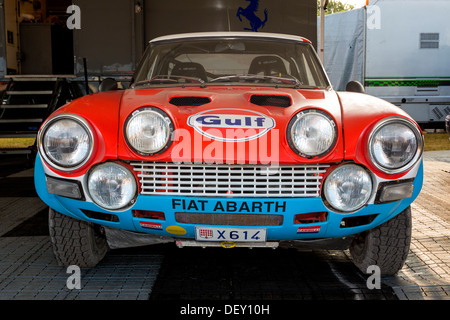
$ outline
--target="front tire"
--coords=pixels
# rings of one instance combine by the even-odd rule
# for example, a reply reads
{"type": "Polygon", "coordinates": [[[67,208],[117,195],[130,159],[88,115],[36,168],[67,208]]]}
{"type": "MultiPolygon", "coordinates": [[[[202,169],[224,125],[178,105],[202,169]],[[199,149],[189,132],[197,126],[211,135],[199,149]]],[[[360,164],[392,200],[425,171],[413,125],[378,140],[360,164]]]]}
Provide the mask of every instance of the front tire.
{"type": "Polygon", "coordinates": [[[104,257],[109,250],[105,234],[100,226],[81,220],[77,220],[62,214],[50,208],[49,211],[49,231],[54,253],[57,261],[60,266],[76,265],[82,268],[90,268],[96,266],[104,257]]]}
{"type": "Polygon", "coordinates": [[[411,241],[411,209],[409,205],[407,208],[395,217],[381,225],[375,228],[359,234],[355,238],[349,248],[353,263],[364,273],[368,273],[368,266],[375,265],[379,267],[382,275],[395,275],[398,271],[402,269],[408,255],[411,241]]]}

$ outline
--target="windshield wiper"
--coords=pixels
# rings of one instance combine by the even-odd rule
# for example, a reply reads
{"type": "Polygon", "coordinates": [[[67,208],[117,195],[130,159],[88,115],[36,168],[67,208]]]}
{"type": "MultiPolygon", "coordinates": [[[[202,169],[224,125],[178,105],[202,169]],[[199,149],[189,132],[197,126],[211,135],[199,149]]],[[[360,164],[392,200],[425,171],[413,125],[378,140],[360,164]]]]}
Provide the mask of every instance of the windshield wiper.
{"type": "Polygon", "coordinates": [[[186,80],[194,82],[197,82],[201,84],[201,87],[205,87],[205,81],[199,78],[193,77],[182,76],[166,75],[159,75],[150,79],[139,81],[134,84],[133,87],[149,84],[156,83],[178,83],[178,80],[183,79],[181,80],[186,80]]]}
{"type": "Polygon", "coordinates": [[[274,76],[262,75],[249,74],[247,75],[236,75],[224,76],[216,78],[208,82],[231,81],[235,79],[242,80],[261,80],[270,79],[280,81],[284,83],[294,84],[296,88],[299,88],[302,84],[299,80],[292,76],[288,77],[290,78],[274,76]]]}

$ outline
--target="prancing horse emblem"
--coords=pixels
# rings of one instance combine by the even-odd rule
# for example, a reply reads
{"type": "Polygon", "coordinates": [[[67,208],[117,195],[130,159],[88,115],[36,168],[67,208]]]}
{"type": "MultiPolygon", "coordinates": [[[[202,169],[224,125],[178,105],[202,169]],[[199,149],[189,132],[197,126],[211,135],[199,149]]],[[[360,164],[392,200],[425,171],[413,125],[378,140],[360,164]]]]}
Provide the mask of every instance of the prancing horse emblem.
{"type": "Polygon", "coordinates": [[[264,11],[265,18],[263,22],[257,15],[256,17],[256,13],[258,10],[259,4],[259,0],[245,0],[250,2],[250,4],[245,9],[241,7],[238,8],[237,14],[236,14],[240,21],[242,22],[241,15],[245,17],[250,23],[250,28],[244,28],[244,30],[250,30],[256,32],[261,28],[263,28],[268,19],[268,12],[266,8],[264,11]]]}

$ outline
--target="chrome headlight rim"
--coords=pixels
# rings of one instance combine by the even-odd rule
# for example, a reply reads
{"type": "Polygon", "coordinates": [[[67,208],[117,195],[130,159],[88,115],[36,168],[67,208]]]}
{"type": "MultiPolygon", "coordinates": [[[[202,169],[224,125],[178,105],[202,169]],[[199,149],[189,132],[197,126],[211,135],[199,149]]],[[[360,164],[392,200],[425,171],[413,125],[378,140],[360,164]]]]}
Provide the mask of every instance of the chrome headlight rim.
{"type": "Polygon", "coordinates": [[[370,170],[363,166],[359,164],[351,162],[347,162],[334,168],[327,176],[324,181],[322,187],[322,198],[326,206],[331,210],[338,213],[343,214],[350,214],[358,211],[365,207],[370,201],[373,197],[375,191],[375,181],[373,176],[370,170]],[[329,199],[328,192],[329,185],[331,177],[339,170],[346,168],[350,168],[351,167],[358,169],[356,170],[361,170],[361,172],[365,172],[370,181],[370,191],[367,196],[361,204],[350,209],[346,209],[340,208],[329,199]]]}
{"type": "Polygon", "coordinates": [[[142,107],[136,110],[129,115],[124,124],[124,137],[126,142],[130,149],[131,149],[138,154],[146,156],[151,156],[156,154],[160,154],[167,150],[170,146],[172,144],[174,132],[174,125],[170,117],[165,112],[158,108],[150,106],[145,106],[147,107],[142,107]],[[161,147],[150,152],[145,152],[134,147],[132,143],[130,142],[128,134],[131,121],[137,116],[144,112],[148,112],[153,113],[162,118],[167,126],[166,129],[167,138],[165,140],[165,144],[161,147]]]}
{"type": "Polygon", "coordinates": [[[295,114],[291,119],[288,125],[287,130],[287,141],[291,149],[300,156],[309,159],[322,157],[328,154],[335,146],[338,138],[337,127],[336,123],[332,116],[326,112],[316,108],[308,108],[300,111],[295,114]],[[308,154],[299,149],[294,142],[294,134],[293,129],[299,120],[306,116],[307,116],[312,114],[317,115],[325,119],[330,125],[333,131],[333,137],[332,141],[326,150],[319,153],[312,154],[308,154]]]}
{"type": "Polygon", "coordinates": [[[376,123],[371,132],[368,139],[367,150],[368,155],[371,162],[376,168],[385,173],[390,174],[395,174],[402,173],[410,169],[418,162],[421,157],[423,153],[424,141],[423,136],[418,127],[415,123],[410,120],[406,118],[394,116],[383,119],[376,123]],[[377,133],[386,125],[394,124],[396,123],[406,125],[415,135],[417,144],[417,148],[415,154],[408,163],[398,168],[389,168],[384,166],[377,161],[372,149],[374,139],[377,133]]]}
{"type": "Polygon", "coordinates": [[[90,200],[95,204],[101,208],[108,211],[118,212],[125,211],[131,208],[136,202],[138,194],[138,184],[132,170],[120,163],[112,161],[100,163],[91,168],[85,178],[86,191],[89,196],[90,200]],[[120,206],[107,206],[100,202],[93,194],[90,187],[91,178],[95,172],[103,167],[111,165],[118,167],[125,170],[129,174],[130,178],[133,182],[133,190],[134,190],[133,194],[126,203],[120,206]]]}
{"type": "Polygon", "coordinates": [[[37,139],[39,154],[48,165],[57,170],[67,172],[74,171],[79,169],[83,167],[91,158],[93,153],[94,147],[94,137],[93,130],[89,124],[84,118],[80,116],[75,114],[60,114],[53,117],[47,120],[42,126],[38,133],[37,139]],[[70,120],[75,122],[81,126],[85,130],[88,135],[89,139],[89,148],[87,153],[83,160],[79,162],[74,165],[64,165],[57,163],[48,156],[44,145],[44,141],[45,135],[49,128],[55,123],[62,120],[70,120]]]}

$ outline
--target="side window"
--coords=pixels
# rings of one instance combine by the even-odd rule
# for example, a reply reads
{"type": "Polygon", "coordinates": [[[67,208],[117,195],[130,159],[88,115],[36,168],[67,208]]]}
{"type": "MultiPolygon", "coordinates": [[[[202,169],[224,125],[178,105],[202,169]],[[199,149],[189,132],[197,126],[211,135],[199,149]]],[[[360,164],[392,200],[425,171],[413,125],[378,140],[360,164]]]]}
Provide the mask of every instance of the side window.
{"type": "Polygon", "coordinates": [[[300,52],[300,57],[299,62],[301,66],[300,73],[303,84],[311,86],[324,86],[327,84],[322,77],[324,71],[320,67],[320,63],[316,60],[312,54],[307,51],[302,51],[304,52],[300,52]]]}
{"type": "Polygon", "coordinates": [[[304,70],[308,85],[315,85],[315,80],[312,73],[307,60],[306,61],[306,57],[303,53],[302,56],[302,63],[305,67],[304,70]]]}
{"type": "Polygon", "coordinates": [[[154,74],[156,62],[157,61],[159,60],[157,56],[154,60],[153,58],[153,62],[149,68],[149,71],[148,71],[146,79],[150,79],[154,77],[156,75],[154,74]]]}
{"type": "Polygon", "coordinates": [[[310,67],[310,62],[307,58],[304,52],[299,52],[299,55],[297,61],[296,60],[298,71],[299,69],[299,80],[303,83],[301,84],[312,86],[316,85],[315,76],[314,78],[313,72],[314,72],[310,67]]]}

